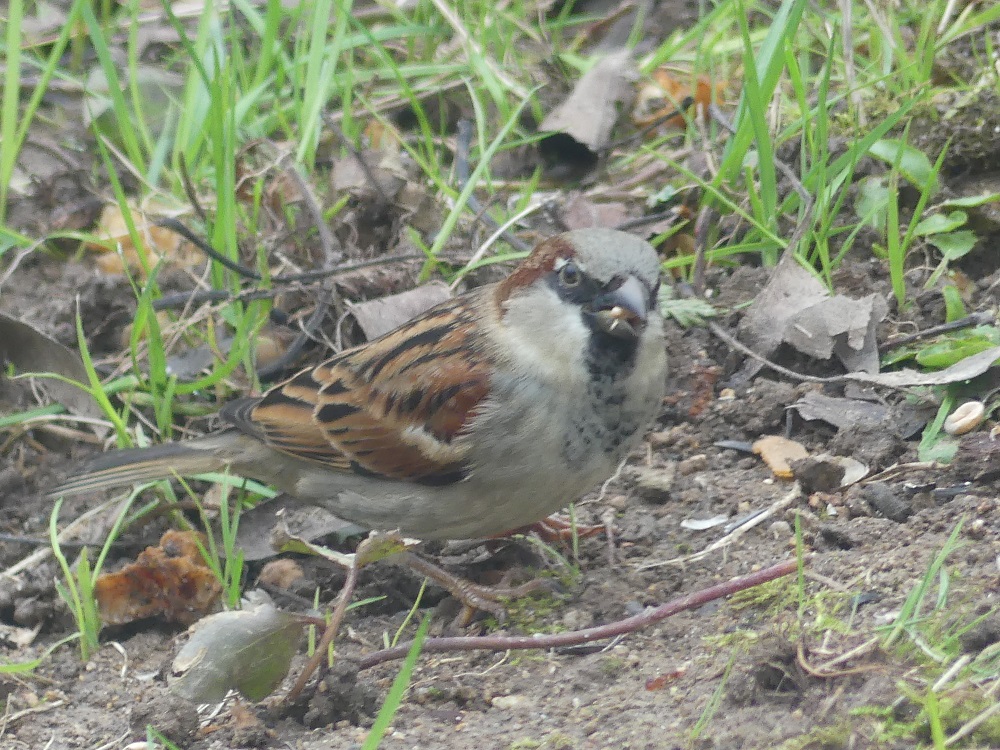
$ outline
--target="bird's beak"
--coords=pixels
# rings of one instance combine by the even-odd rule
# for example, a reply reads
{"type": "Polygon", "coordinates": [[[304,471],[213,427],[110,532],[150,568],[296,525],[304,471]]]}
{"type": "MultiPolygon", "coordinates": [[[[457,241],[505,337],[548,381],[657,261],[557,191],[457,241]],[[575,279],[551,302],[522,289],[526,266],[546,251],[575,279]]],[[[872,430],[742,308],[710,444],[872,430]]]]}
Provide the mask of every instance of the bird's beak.
{"type": "Polygon", "coordinates": [[[628,276],[620,286],[599,296],[594,302],[595,316],[597,326],[610,335],[627,340],[637,339],[642,328],[646,322],[649,310],[649,291],[635,276],[628,276]]]}

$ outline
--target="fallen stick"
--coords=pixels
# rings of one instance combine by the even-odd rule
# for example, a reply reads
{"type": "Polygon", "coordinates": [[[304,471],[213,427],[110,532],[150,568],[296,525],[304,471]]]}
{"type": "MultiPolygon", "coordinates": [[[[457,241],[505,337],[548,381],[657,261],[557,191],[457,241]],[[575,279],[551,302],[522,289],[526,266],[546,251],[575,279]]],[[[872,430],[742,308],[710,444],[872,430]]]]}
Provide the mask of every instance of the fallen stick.
{"type": "MultiPolygon", "coordinates": [[[[751,574],[735,578],[671,601],[640,614],[600,626],[553,635],[511,636],[444,637],[427,639],[423,643],[421,653],[436,653],[483,650],[545,649],[579,645],[635,632],[683,611],[696,608],[716,599],[789,575],[797,569],[798,561],[792,559],[751,574]]],[[[413,642],[407,642],[392,648],[377,651],[359,658],[359,670],[367,669],[386,662],[405,658],[413,642]]]]}

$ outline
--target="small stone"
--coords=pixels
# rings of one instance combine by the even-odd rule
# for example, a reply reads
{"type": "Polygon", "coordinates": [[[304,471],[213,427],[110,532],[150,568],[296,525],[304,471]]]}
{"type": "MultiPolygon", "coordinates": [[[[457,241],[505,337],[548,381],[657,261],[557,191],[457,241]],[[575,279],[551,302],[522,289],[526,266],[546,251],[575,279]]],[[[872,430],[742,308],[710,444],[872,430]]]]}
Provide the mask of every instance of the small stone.
{"type": "Polygon", "coordinates": [[[706,469],[708,465],[708,457],[704,454],[697,454],[681,461],[677,465],[677,470],[681,475],[686,476],[706,469]]]}
{"type": "Polygon", "coordinates": [[[618,494],[609,497],[605,501],[607,505],[616,510],[624,510],[628,504],[628,499],[626,495],[622,494],[618,494]]]}
{"type": "Polygon", "coordinates": [[[862,491],[862,496],[872,508],[888,519],[901,523],[906,521],[913,512],[911,505],[907,502],[891,487],[885,483],[877,482],[865,486],[862,491]]]}
{"type": "Polygon", "coordinates": [[[562,623],[569,631],[584,629],[591,626],[594,621],[594,617],[593,613],[579,609],[571,609],[564,614],[562,618],[562,623]]]}
{"type": "Polygon", "coordinates": [[[636,490],[642,499],[650,503],[661,504],[670,500],[670,492],[677,474],[677,462],[671,462],[662,467],[638,469],[635,481],[636,490]]]}
{"type": "Polygon", "coordinates": [[[779,541],[786,538],[792,534],[792,527],[787,521],[781,520],[775,520],[768,528],[775,540],[779,541]]]}
{"type": "Polygon", "coordinates": [[[499,696],[492,698],[491,703],[492,706],[499,709],[513,709],[520,708],[530,703],[525,695],[514,694],[513,695],[499,696]]]}
{"type": "Polygon", "coordinates": [[[978,518],[972,521],[966,529],[966,533],[970,538],[978,540],[984,538],[986,534],[987,528],[986,522],[982,519],[978,518]]]}

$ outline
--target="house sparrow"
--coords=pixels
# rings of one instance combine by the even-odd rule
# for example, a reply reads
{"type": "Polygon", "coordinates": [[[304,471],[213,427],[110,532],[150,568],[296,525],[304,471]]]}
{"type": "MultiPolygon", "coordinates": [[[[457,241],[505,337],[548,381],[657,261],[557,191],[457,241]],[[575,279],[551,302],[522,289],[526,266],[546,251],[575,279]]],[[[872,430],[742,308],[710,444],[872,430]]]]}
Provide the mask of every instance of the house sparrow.
{"type": "Polygon", "coordinates": [[[105,454],[50,493],[56,496],[110,486],[225,470],[270,484],[294,496],[325,507],[342,518],[373,529],[398,529],[405,535],[425,539],[466,539],[492,536],[542,520],[610,477],[657,415],[665,389],[666,360],[662,318],[657,309],[660,261],[651,245],[631,235],[605,229],[583,229],[546,239],[505,281],[476,289],[436,306],[379,339],[338,354],[257,396],[228,403],[220,413],[230,428],[195,440],[105,454]]]}

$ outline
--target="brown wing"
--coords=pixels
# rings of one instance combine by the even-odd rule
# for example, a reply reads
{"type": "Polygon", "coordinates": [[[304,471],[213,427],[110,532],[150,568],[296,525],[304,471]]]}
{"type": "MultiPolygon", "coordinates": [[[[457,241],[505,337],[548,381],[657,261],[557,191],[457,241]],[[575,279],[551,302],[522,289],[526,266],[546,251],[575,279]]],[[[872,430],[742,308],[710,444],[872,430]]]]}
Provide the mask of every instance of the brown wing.
{"type": "Polygon", "coordinates": [[[278,450],[337,469],[373,476],[432,484],[447,484],[465,477],[468,446],[459,438],[489,390],[489,369],[482,358],[481,334],[467,298],[459,298],[432,309],[378,340],[342,353],[316,367],[300,373],[266,393],[261,399],[236,403],[223,414],[239,428],[257,436],[278,450]]]}

